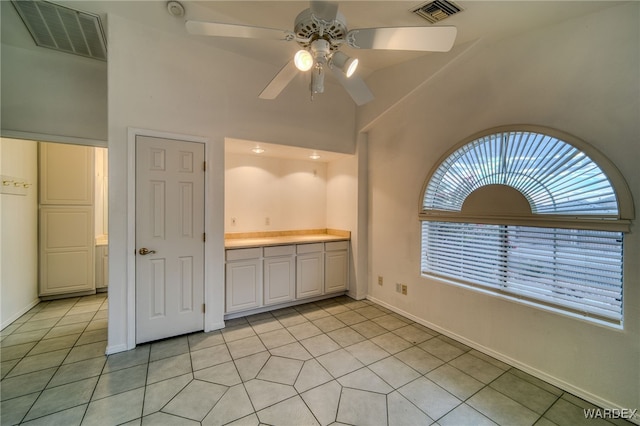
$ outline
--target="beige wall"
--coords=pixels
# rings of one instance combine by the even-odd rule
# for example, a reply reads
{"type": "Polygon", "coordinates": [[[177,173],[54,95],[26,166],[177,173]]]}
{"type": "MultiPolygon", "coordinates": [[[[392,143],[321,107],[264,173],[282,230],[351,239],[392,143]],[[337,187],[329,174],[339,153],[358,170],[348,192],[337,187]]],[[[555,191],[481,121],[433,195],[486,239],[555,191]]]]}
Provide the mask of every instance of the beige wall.
{"type": "Polygon", "coordinates": [[[244,232],[318,229],[327,228],[327,163],[252,155],[234,154],[226,153],[225,158],[225,233],[244,232]],[[235,217],[235,225],[231,222],[235,217]]]}
{"type": "Polygon", "coordinates": [[[442,155],[456,143],[474,133],[500,125],[524,123],[541,125],[565,131],[591,144],[606,155],[623,173],[636,201],[640,199],[640,169],[636,166],[640,153],[640,32],[639,28],[640,4],[635,3],[614,8],[489,45],[480,44],[380,118],[369,128],[370,264],[369,297],[552,382],[587,399],[608,407],[635,408],[640,400],[640,261],[640,237],[636,223],[625,237],[624,331],[524,305],[421,276],[420,267],[420,223],[417,219],[422,186],[430,170],[442,155]],[[387,283],[401,282],[408,284],[408,296],[402,296],[389,285],[380,287],[373,281],[380,274],[387,283]]]}
{"type": "Polygon", "coordinates": [[[38,191],[37,160],[37,142],[0,138],[0,174],[21,178],[32,184],[26,191],[26,195],[16,195],[0,194],[0,234],[2,235],[0,249],[0,328],[6,327],[38,302],[38,239],[37,207],[38,191]]]}
{"type": "Polygon", "coordinates": [[[1,61],[2,72],[1,87],[2,94],[1,121],[3,135],[7,132],[24,132],[28,134],[52,135],[91,140],[98,144],[106,144],[107,136],[107,64],[104,62],[61,53],[42,48],[37,51],[2,44],[1,61]]]}

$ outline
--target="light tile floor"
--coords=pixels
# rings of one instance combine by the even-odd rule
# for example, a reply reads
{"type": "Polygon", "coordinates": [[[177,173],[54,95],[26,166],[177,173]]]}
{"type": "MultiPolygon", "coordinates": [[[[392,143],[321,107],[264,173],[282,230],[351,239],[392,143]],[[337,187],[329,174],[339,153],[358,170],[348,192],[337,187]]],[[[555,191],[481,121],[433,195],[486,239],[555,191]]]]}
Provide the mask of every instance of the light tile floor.
{"type": "Polygon", "coordinates": [[[262,425],[432,425],[587,425],[609,424],[603,420],[585,420],[583,410],[594,406],[532,376],[370,302],[341,297],[227,321],[223,331],[192,334],[142,345],[131,351],[105,356],[107,333],[107,299],[103,294],[41,303],[1,332],[1,424],[58,425],[262,425]]]}

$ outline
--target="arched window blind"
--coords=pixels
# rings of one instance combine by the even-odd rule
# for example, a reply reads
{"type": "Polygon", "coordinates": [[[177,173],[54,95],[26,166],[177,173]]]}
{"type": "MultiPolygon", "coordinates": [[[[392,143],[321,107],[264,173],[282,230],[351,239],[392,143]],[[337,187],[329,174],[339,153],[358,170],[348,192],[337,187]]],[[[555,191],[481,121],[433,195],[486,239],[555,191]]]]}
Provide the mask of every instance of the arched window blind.
{"type": "MultiPolygon", "coordinates": [[[[609,175],[582,149],[554,135],[543,132],[513,128],[488,133],[462,144],[439,163],[425,184],[420,213],[422,224],[422,271],[424,275],[439,276],[467,285],[480,287],[498,294],[518,298],[537,305],[548,306],[618,324],[623,322],[623,238],[633,211],[621,214],[619,195],[609,175]]],[[[616,185],[626,185],[617,170],[612,167],[616,185]]],[[[622,205],[632,206],[630,200],[624,199],[622,205]]],[[[629,190],[625,187],[622,192],[625,198],[629,190]]]]}
{"type": "Polygon", "coordinates": [[[554,137],[538,133],[513,131],[489,135],[475,140],[456,151],[443,162],[432,177],[425,193],[424,209],[460,210],[466,197],[475,190],[488,184],[501,184],[509,186],[521,192],[530,203],[532,212],[543,213],[581,215],[618,215],[616,195],[609,180],[597,164],[575,147],[554,137]]]}

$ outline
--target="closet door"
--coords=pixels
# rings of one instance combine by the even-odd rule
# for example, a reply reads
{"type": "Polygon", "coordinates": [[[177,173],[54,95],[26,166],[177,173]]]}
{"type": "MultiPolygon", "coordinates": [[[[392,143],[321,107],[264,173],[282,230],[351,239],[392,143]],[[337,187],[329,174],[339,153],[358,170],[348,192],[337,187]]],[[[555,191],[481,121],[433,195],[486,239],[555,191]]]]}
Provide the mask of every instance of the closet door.
{"type": "Polygon", "coordinates": [[[40,295],[45,296],[81,292],[91,292],[95,290],[94,277],[93,206],[49,206],[45,205],[40,207],[40,295]]]}
{"type": "Polygon", "coordinates": [[[95,244],[94,217],[94,147],[50,143],[39,143],[39,184],[40,194],[39,217],[39,278],[40,296],[51,296],[72,293],[95,293],[95,283],[94,248],[95,244]]]}

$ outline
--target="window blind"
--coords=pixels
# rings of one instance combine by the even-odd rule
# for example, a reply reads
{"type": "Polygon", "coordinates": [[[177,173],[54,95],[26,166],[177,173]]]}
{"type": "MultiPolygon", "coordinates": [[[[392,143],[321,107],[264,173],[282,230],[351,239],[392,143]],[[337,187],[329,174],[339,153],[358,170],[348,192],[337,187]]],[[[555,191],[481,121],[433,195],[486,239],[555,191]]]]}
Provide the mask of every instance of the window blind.
{"type": "Polygon", "coordinates": [[[504,184],[520,191],[529,201],[533,213],[565,215],[618,215],[618,207],[616,194],[609,180],[600,167],[590,158],[577,148],[554,137],[534,132],[511,131],[497,133],[477,139],[457,150],[442,162],[429,181],[423,200],[423,210],[460,211],[465,198],[476,189],[489,184],[504,184]]]}
{"type": "Polygon", "coordinates": [[[622,322],[622,289],[623,233],[607,231],[446,222],[422,221],[422,273],[456,279],[469,284],[493,289],[503,293],[618,323],[622,322]]]}

